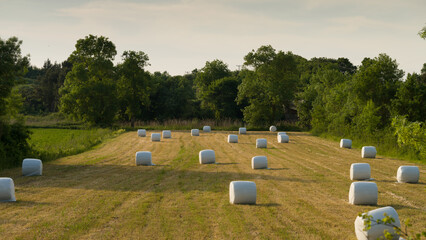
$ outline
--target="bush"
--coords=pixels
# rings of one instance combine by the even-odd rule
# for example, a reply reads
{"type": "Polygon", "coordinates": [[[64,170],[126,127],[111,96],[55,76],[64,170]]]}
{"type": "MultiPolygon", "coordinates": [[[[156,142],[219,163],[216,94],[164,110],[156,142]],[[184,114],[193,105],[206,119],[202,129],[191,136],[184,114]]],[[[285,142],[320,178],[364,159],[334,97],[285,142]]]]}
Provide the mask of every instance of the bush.
{"type": "Polygon", "coordinates": [[[395,130],[395,134],[397,137],[397,141],[399,146],[408,150],[412,150],[416,152],[421,159],[426,159],[426,129],[423,122],[409,122],[406,117],[397,116],[392,119],[392,126],[395,130]]]}
{"type": "Polygon", "coordinates": [[[27,139],[30,133],[28,129],[21,124],[17,123],[10,125],[4,123],[0,121],[0,158],[1,160],[0,165],[0,169],[12,167],[20,165],[21,161],[26,157],[30,151],[29,143],[27,143],[27,139]]]}

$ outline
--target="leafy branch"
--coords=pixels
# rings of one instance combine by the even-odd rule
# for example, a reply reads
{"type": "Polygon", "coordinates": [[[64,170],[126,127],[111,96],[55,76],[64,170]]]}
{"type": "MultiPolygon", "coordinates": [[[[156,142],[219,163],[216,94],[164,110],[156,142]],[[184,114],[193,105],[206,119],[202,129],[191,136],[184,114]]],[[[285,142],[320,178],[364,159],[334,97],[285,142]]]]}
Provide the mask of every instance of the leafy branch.
{"type": "Polygon", "coordinates": [[[395,219],[391,216],[390,216],[386,213],[384,213],[384,218],[375,220],[372,215],[369,215],[367,211],[363,213],[359,213],[359,215],[358,216],[362,218],[364,222],[364,231],[369,231],[367,230],[371,229],[372,223],[381,224],[389,226],[393,228],[395,232],[396,233],[390,233],[386,228],[384,231],[384,235],[379,238],[380,239],[393,240],[396,234],[397,235],[407,240],[421,240],[422,236],[426,238],[426,230],[421,233],[416,233],[412,235],[410,235],[408,228],[412,226],[412,225],[409,218],[403,221],[403,227],[399,227],[394,224],[395,223],[395,219]]]}

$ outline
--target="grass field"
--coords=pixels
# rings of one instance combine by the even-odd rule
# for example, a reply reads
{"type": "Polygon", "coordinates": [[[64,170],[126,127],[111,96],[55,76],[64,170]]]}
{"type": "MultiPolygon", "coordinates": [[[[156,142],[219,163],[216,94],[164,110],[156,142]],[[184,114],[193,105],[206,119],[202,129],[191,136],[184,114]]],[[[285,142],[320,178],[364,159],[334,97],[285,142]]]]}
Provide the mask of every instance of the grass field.
{"type": "Polygon", "coordinates": [[[426,200],[425,165],[419,165],[421,172],[419,184],[396,184],[396,170],[401,165],[412,165],[403,161],[379,156],[375,159],[361,159],[360,149],[340,149],[338,143],[301,133],[289,132],[290,144],[277,144],[276,135],[266,132],[257,132],[239,136],[239,144],[226,143],[227,132],[216,132],[191,138],[189,131],[172,131],[172,138],[152,143],[149,138],[138,138],[136,132],[125,133],[93,150],[44,164],[43,177],[22,177],[18,168],[1,171],[0,176],[12,177],[15,182],[17,203],[0,203],[0,235],[5,239],[356,239],[354,232],[354,220],[359,212],[385,206],[394,206],[401,219],[410,218],[413,225],[411,229],[417,232],[426,229],[426,200]],[[379,190],[378,206],[356,206],[348,204],[348,193],[351,182],[349,175],[350,164],[356,162],[366,162],[371,165],[372,173],[379,190]],[[229,183],[234,180],[247,180],[256,182],[258,196],[256,205],[230,205],[229,200],[229,183]],[[154,166],[134,166],[135,152],[143,150],[152,151],[154,166]],[[202,165],[198,164],[198,152],[204,149],[215,149],[218,164],[202,165]],[[257,155],[267,155],[269,170],[251,170],[250,159],[257,155]],[[261,137],[268,138],[268,149],[255,149],[255,139],[261,137]]]}
{"type": "Polygon", "coordinates": [[[46,160],[51,160],[66,156],[80,153],[87,150],[96,145],[99,144],[106,139],[114,136],[120,132],[109,129],[65,129],[43,128],[30,128],[31,133],[31,138],[29,139],[29,143],[35,151],[35,155],[41,159],[46,160]]]}

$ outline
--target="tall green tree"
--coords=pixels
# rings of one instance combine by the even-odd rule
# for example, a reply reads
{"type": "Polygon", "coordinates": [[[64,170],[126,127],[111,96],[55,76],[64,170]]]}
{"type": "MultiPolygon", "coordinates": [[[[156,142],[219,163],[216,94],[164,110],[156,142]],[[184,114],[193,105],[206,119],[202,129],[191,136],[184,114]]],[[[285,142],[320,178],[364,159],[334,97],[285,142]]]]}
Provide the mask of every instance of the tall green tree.
{"type": "Polygon", "coordinates": [[[240,114],[236,103],[236,99],[238,90],[237,88],[240,82],[237,76],[234,76],[225,63],[219,60],[215,60],[211,62],[207,61],[205,65],[197,74],[195,81],[197,89],[197,96],[201,103],[202,108],[212,112],[214,117],[217,119],[234,118],[240,114]]]}
{"type": "Polygon", "coordinates": [[[213,111],[216,119],[225,119],[227,118],[234,119],[238,117],[241,117],[239,108],[237,105],[236,100],[238,92],[238,87],[241,82],[236,75],[231,77],[226,77],[216,80],[210,84],[206,91],[204,95],[204,99],[207,104],[208,108],[213,111]]]}
{"type": "Polygon", "coordinates": [[[245,66],[250,67],[254,70],[244,70],[242,73],[243,78],[238,93],[238,103],[247,100],[249,105],[243,109],[244,118],[249,124],[256,125],[272,124],[285,116],[285,113],[292,105],[299,81],[299,73],[297,68],[296,57],[290,52],[285,53],[281,51],[278,52],[270,46],[261,46],[258,50],[248,53],[245,57],[245,66]]]}
{"type": "Polygon", "coordinates": [[[21,122],[10,122],[10,114],[17,112],[10,109],[16,106],[15,95],[11,95],[13,86],[15,85],[17,79],[23,76],[29,64],[29,58],[21,55],[21,51],[20,47],[23,42],[12,36],[11,38],[4,40],[0,38],[0,168],[15,166],[19,164],[28,153],[30,149],[27,140],[29,136],[29,131],[25,128],[21,122]]]}
{"type": "Polygon", "coordinates": [[[200,113],[201,111],[199,102],[196,98],[195,88],[193,83],[194,79],[193,75],[183,76],[171,76],[166,72],[161,73],[156,71],[153,75],[154,88],[151,97],[151,103],[149,115],[149,120],[153,119],[162,121],[169,119],[190,119],[204,116],[200,113]]]}
{"type": "Polygon", "coordinates": [[[402,82],[399,87],[396,94],[396,98],[392,99],[392,103],[393,115],[407,116],[408,121],[414,122],[415,121],[426,121],[426,65],[425,63],[421,75],[415,73],[411,74],[408,74],[406,81],[402,82]]]}
{"type": "Polygon", "coordinates": [[[391,109],[391,101],[394,97],[402,81],[404,74],[402,70],[398,69],[398,65],[396,61],[385,54],[379,54],[379,56],[373,59],[367,58],[363,60],[358,72],[354,75],[352,83],[353,91],[356,97],[360,100],[361,104],[365,104],[371,100],[377,108],[381,108],[376,112],[383,120],[380,125],[381,128],[390,123],[391,109]]]}
{"type": "Polygon", "coordinates": [[[123,62],[117,66],[119,77],[117,88],[118,92],[118,98],[123,109],[122,110],[131,122],[131,126],[134,127],[135,119],[141,119],[142,117],[143,108],[147,109],[150,103],[151,85],[151,75],[143,69],[150,64],[148,55],[141,51],[125,51],[122,56],[123,62]]]}
{"type": "Polygon", "coordinates": [[[197,91],[197,97],[203,102],[201,103],[205,105],[205,101],[204,96],[210,85],[215,81],[222,78],[231,76],[231,72],[228,67],[223,61],[217,59],[210,62],[208,61],[206,62],[204,67],[199,71],[197,72],[195,80],[195,83],[197,91]]]}
{"type": "Polygon", "coordinates": [[[112,124],[118,109],[114,67],[112,62],[117,52],[114,44],[105,37],[101,36],[100,37],[89,35],[83,39],[79,39],[76,44],[75,49],[67,60],[73,65],[72,69],[67,75],[63,86],[60,91],[61,97],[60,102],[60,110],[64,113],[69,115],[77,119],[82,120],[92,125],[104,126],[108,126],[112,124]]]}

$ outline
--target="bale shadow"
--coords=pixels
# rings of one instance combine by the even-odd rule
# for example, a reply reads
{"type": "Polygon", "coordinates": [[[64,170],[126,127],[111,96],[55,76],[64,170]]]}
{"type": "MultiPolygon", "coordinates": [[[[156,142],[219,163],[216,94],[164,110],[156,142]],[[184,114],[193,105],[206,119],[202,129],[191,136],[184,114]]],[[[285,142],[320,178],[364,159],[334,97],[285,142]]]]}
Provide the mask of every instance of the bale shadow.
{"type": "Polygon", "coordinates": [[[281,206],[281,204],[275,203],[260,203],[262,204],[257,204],[252,206],[267,207],[277,207],[281,206]]]}
{"type": "Polygon", "coordinates": [[[393,204],[391,205],[374,205],[377,207],[381,207],[379,208],[391,206],[392,207],[396,210],[404,209],[408,209],[417,210],[421,208],[418,208],[410,206],[398,204],[393,204]]]}
{"type": "MultiPolygon", "coordinates": [[[[44,202],[31,201],[21,200],[18,198],[17,198],[16,202],[12,202],[10,203],[14,203],[21,207],[32,207],[38,205],[36,206],[43,205],[52,205],[52,203],[44,202]]],[[[19,198],[19,195],[18,196],[19,198]]]]}

